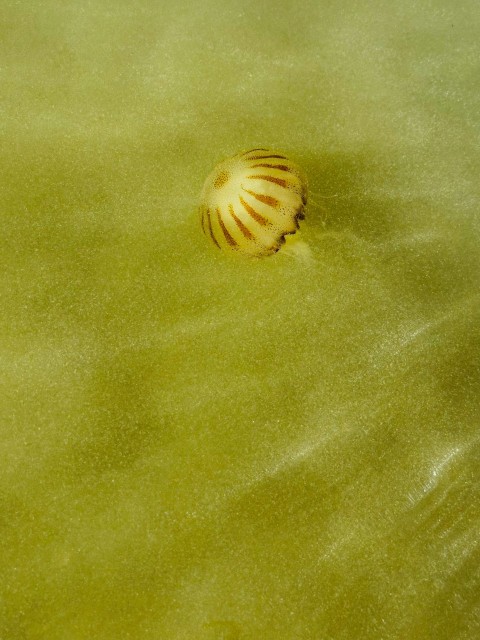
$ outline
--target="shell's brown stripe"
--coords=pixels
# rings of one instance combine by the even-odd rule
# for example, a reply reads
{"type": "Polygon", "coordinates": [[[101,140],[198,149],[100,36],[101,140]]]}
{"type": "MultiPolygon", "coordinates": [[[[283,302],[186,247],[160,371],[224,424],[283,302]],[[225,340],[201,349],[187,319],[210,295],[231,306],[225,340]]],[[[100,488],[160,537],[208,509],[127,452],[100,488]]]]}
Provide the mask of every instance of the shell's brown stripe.
{"type": "Polygon", "coordinates": [[[277,208],[280,204],[278,200],[274,197],[261,194],[248,190],[243,187],[241,188],[248,193],[257,200],[274,208],[277,208]]]}
{"type": "Polygon", "coordinates": [[[291,172],[290,168],[286,165],[277,165],[266,163],[261,163],[253,165],[252,164],[252,168],[257,168],[262,167],[260,168],[265,168],[278,169],[276,170],[291,172]]]}
{"type": "Polygon", "coordinates": [[[280,155],[262,155],[258,156],[253,156],[247,159],[250,160],[255,160],[272,159],[270,158],[277,159],[282,159],[287,160],[286,156],[280,155]]]}
{"type": "Polygon", "coordinates": [[[229,245],[233,247],[237,246],[237,243],[228,231],[222,219],[221,214],[219,207],[218,206],[216,210],[217,214],[217,218],[226,240],[229,245]]]}
{"type": "Polygon", "coordinates": [[[229,204],[229,210],[238,227],[244,236],[248,239],[253,239],[254,237],[250,230],[249,230],[237,216],[234,211],[232,204],[229,204]]]}
{"type": "Polygon", "coordinates": [[[278,185],[287,189],[290,184],[286,180],[272,176],[262,175],[248,175],[250,176],[246,176],[250,179],[261,179],[278,185]]]}
{"type": "Polygon", "coordinates": [[[267,149],[265,148],[253,148],[255,149],[251,149],[242,154],[242,156],[245,156],[253,152],[258,151],[267,151],[267,149]]]}
{"type": "Polygon", "coordinates": [[[212,239],[215,244],[219,249],[221,248],[217,241],[215,236],[213,232],[210,214],[210,210],[208,209],[207,208],[206,215],[208,223],[209,232],[212,239]]]}
{"type": "Polygon", "coordinates": [[[257,222],[262,226],[266,226],[270,224],[269,220],[264,217],[260,214],[254,209],[240,196],[239,197],[240,201],[242,205],[249,215],[257,222]]]}
{"type": "Polygon", "coordinates": [[[225,171],[221,171],[217,176],[213,184],[214,188],[219,189],[221,189],[228,181],[230,177],[229,173],[225,171]]]}

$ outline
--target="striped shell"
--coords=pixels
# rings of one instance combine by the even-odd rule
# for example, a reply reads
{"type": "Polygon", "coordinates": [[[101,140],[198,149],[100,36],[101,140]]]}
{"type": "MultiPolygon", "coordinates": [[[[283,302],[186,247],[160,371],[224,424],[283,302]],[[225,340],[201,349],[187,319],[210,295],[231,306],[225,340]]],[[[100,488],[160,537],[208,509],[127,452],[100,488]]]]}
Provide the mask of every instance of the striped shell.
{"type": "Polygon", "coordinates": [[[202,227],[205,234],[219,249],[259,257],[271,255],[278,251],[284,243],[286,235],[295,233],[299,227],[299,220],[303,219],[307,196],[306,180],[297,165],[284,155],[262,148],[257,148],[234,156],[218,164],[207,178],[202,191],[200,209],[202,227]]]}

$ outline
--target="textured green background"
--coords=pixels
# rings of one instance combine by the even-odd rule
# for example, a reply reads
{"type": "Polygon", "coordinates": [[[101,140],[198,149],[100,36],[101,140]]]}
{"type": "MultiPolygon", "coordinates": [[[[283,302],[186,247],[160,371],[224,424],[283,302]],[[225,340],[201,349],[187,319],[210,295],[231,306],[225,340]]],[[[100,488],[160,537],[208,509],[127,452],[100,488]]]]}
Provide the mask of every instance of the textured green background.
{"type": "Polygon", "coordinates": [[[0,15],[1,239],[0,640],[474,640],[480,635],[480,373],[480,291],[479,154],[480,9],[477,1],[334,2],[94,0],[1,1],[0,15]],[[232,260],[207,244],[194,209],[205,176],[223,157],[256,145],[285,149],[307,171],[312,201],[302,231],[313,257],[306,262],[282,253],[264,261],[232,260]]]}

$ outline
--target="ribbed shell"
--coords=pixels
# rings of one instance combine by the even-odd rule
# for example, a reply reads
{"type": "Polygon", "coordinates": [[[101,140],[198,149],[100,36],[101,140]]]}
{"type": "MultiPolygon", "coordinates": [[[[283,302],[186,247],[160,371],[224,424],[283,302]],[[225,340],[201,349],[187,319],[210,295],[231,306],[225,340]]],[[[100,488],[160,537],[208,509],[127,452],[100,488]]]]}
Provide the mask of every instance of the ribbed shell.
{"type": "Polygon", "coordinates": [[[267,149],[258,148],[234,156],[220,163],[207,178],[202,191],[200,208],[201,222],[204,233],[219,249],[260,257],[271,255],[279,250],[285,241],[285,236],[296,232],[299,227],[299,220],[303,219],[307,198],[306,180],[298,166],[284,155],[267,149]]]}

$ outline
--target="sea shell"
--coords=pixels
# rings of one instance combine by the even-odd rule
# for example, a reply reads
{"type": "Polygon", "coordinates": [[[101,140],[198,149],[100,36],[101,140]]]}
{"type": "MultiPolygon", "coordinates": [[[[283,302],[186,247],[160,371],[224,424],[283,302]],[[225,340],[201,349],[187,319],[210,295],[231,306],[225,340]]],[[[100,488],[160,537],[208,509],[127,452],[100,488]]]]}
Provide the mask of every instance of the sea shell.
{"type": "Polygon", "coordinates": [[[264,148],[257,148],[236,155],[218,164],[207,178],[202,191],[200,209],[201,222],[204,233],[218,249],[259,257],[268,256],[277,252],[285,242],[285,236],[296,232],[299,227],[299,220],[303,220],[307,197],[307,189],[306,180],[298,166],[284,155],[264,148]]]}

